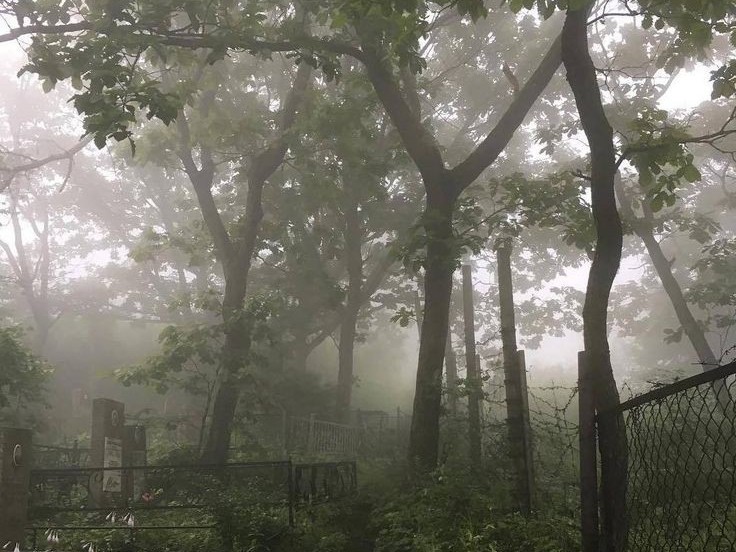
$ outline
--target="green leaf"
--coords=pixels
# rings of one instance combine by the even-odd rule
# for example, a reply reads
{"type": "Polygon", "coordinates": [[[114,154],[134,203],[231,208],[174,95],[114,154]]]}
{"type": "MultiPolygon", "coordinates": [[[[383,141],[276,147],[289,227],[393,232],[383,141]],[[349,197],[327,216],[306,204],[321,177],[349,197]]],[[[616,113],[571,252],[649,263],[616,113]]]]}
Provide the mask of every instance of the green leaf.
{"type": "Polygon", "coordinates": [[[686,165],[683,169],[683,176],[689,183],[693,183],[701,180],[702,176],[699,170],[693,165],[686,165]]]}
{"type": "Polygon", "coordinates": [[[662,195],[658,195],[653,198],[652,199],[650,204],[652,211],[656,213],[662,209],[664,203],[662,195]]]}
{"type": "Polygon", "coordinates": [[[509,8],[510,8],[512,12],[516,13],[520,12],[523,7],[524,7],[523,0],[510,0],[509,4],[509,8]]]}

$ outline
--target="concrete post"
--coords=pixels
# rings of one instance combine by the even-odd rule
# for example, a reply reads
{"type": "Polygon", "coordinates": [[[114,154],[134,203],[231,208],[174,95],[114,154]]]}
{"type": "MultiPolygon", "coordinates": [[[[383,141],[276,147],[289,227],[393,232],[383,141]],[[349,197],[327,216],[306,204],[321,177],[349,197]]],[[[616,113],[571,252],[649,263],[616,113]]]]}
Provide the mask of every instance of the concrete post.
{"type": "Polygon", "coordinates": [[[7,543],[23,543],[28,511],[31,463],[32,441],[32,434],[30,430],[20,429],[0,429],[0,548],[7,543]]]}
{"type": "MultiPolygon", "coordinates": [[[[119,468],[123,465],[124,404],[118,401],[102,398],[93,400],[90,460],[90,467],[97,468],[102,467],[119,468]]],[[[90,483],[90,493],[91,505],[95,507],[104,507],[120,503],[123,493],[123,478],[121,469],[111,469],[92,475],[90,483]]]]}
{"type": "Polygon", "coordinates": [[[523,439],[526,481],[525,480],[526,506],[529,512],[533,511],[535,507],[536,492],[535,481],[535,475],[533,453],[533,444],[529,404],[529,399],[525,353],[524,349],[517,351],[520,382],[521,403],[523,420],[523,439]]]}
{"type": "MultiPolygon", "coordinates": [[[[138,467],[147,465],[147,447],[146,430],[144,426],[140,425],[132,425],[123,427],[123,467],[138,467]]],[[[123,495],[133,501],[138,501],[145,490],[145,470],[125,470],[123,481],[123,495]]]]}

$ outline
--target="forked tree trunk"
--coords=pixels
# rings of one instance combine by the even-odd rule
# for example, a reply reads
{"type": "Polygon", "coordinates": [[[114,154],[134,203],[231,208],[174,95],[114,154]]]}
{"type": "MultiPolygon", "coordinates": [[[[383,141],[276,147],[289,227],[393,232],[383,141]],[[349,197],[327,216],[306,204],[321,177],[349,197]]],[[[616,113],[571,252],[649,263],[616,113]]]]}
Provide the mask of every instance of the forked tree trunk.
{"type": "Polygon", "coordinates": [[[393,57],[384,50],[382,38],[370,26],[357,23],[356,30],[361,40],[362,50],[350,52],[363,62],[375,91],[395,126],[409,155],[416,165],[422,177],[427,199],[424,217],[424,226],[427,232],[427,260],[425,268],[425,304],[416,379],[416,385],[409,451],[409,462],[416,471],[433,470],[437,465],[441,408],[442,368],[446,347],[454,258],[452,214],[458,197],[471,184],[497,159],[557,70],[561,62],[559,38],[555,40],[535,71],[519,92],[493,129],[466,159],[451,169],[446,168],[438,143],[418,113],[416,97],[410,90],[403,90],[389,61],[393,57]],[[412,97],[407,99],[407,91],[412,97]]]}
{"type": "MultiPolygon", "coordinates": [[[[604,112],[594,66],[589,52],[587,32],[587,18],[592,2],[580,8],[568,11],[562,34],[562,57],[568,80],[574,95],[581,123],[589,143],[591,154],[591,185],[593,217],[597,234],[595,253],[590,270],[583,312],[584,342],[594,387],[596,408],[598,412],[606,411],[619,404],[619,396],[611,364],[607,330],[607,314],[610,291],[619,267],[622,247],[622,228],[616,205],[614,187],[616,164],[612,130],[604,112]]],[[[627,445],[622,416],[602,416],[599,423],[599,447],[601,456],[604,542],[607,552],[618,552],[625,549],[627,531],[626,516],[627,445]]]]}
{"type": "Polygon", "coordinates": [[[217,258],[223,268],[225,287],[222,309],[225,339],[222,351],[221,377],[214,400],[210,426],[201,459],[205,463],[226,463],[235,414],[244,377],[243,368],[248,360],[251,344],[251,323],[243,312],[249,273],[263,214],[262,195],[265,184],[282,163],[288,149],[287,134],[293,127],[311,76],[311,68],[306,64],[301,64],[297,71],[293,85],[283,104],[280,134],[260,153],[252,160],[248,175],[248,187],[244,220],[234,236],[230,235],[221,217],[212,195],[212,185],[216,166],[209,152],[203,149],[201,169],[196,166],[191,151],[192,145],[188,127],[184,121],[180,122],[182,145],[180,156],[194,188],[205,223],[213,239],[217,258]]]}

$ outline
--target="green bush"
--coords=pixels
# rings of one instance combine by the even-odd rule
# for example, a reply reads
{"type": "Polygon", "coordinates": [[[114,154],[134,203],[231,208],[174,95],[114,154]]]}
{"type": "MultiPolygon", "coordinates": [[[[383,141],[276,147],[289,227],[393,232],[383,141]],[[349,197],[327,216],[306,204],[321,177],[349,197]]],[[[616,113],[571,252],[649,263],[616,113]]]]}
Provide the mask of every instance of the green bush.
{"type": "Polygon", "coordinates": [[[469,475],[450,477],[436,473],[434,478],[425,486],[398,495],[377,510],[373,521],[377,535],[374,552],[571,552],[579,550],[578,529],[575,520],[566,517],[534,516],[526,518],[518,514],[495,509],[500,502],[494,495],[493,488],[484,484],[483,480],[469,475]]]}

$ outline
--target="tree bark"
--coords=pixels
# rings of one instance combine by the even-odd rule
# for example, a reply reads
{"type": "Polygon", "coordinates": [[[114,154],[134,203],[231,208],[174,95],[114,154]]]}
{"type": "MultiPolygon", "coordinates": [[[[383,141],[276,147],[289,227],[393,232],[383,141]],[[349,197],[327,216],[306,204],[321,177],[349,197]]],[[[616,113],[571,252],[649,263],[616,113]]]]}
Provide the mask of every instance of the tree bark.
{"type": "Polygon", "coordinates": [[[521,370],[526,369],[520,365],[516,336],[511,256],[512,248],[510,239],[501,239],[496,246],[501,332],[506,395],[507,419],[511,460],[516,473],[516,483],[517,501],[522,513],[529,514],[531,510],[531,500],[532,492],[529,475],[531,468],[526,463],[531,456],[526,449],[531,440],[526,436],[527,430],[524,408],[525,401],[521,370]]]}
{"type": "Polygon", "coordinates": [[[559,36],[553,43],[535,71],[519,92],[494,128],[470,155],[453,169],[446,169],[440,148],[428,127],[423,124],[415,102],[407,100],[389,63],[391,56],[382,48],[380,40],[367,29],[357,26],[362,48],[357,58],[363,62],[375,91],[397,130],[407,151],[421,174],[427,198],[424,218],[428,241],[425,271],[425,305],[417,370],[413,415],[408,455],[410,463],[416,470],[432,470],[437,466],[441,406],[442,368],[446,345],[454,260],[452,214],[458,197],[477,177],[497,159],[561,64],[559,36]]]}
{"type": "Polygon", "coordinates": [[[431,237],[428,242],[424,283],[425,301],[422,325],[409,449],[409,460],[414,469],[420,472],[432,470],[437,465],[442,388],[442,371],[448,327],[449,309],[454,268],[450,243],[453,236],[452,217],[455,202],[438,200],[434,198],[429,201],[425,212],[426,230],[431,237]]]}
{"type": "Polygon", "coordinates": [[[463,286],[463,303],[465,338],[466,383],[468,391],[469,454],[472,469],[479,470],[481,466],[482,455],[480,416],[480,406],[482,390],[481,385],[480,368],[476,352],[474,310],[472,272],[471,264],[464,264],[462,268],[463,286]]]}
{"type": "MultiPolygon", "coordinates": [[[[606,412],[620,402],[611,364],[607,330],[607,314],[610,291],[619,267],[622,247],[622,228],[615,201],[614,180],[617,172],[612,129],[604,112],[594,66],[589,52],[587,30],[587,18],[592,2],[581,8],[568,10],[562,34],[562,57],[568,80],[574,95],[581,123],[589,143],[591,154],[591,178],[592,208],[597,237],[595,252],[590,270],[583,311],[584,343],[595,388],[596,411],[606,412]]],[[[617,552],[626,548],[626,515],[627,445],[622,416],[601,416],[599,423],[599,447],[601,456],[603,508],[603,527],[607,552],[617,552]]]]}
{"type": "Polygon", "coordinates": [[[350,408],[353,382],[354,360],[354,347],[358,317],[363,297],[363,261],[361,249],[362,239],[361,223],[358,203],[355,192],[348,183],[345,192],[347,196],[345,203],[345,229],[344,234],[346,258],[348,277],[348,287],[340,333],[339,344],[339,361],[337,393],[336,418],[338,422],[347,424],[350,420],[350,408]]]}
{"type": "Polygon", "coordinates": [[[216,256],[223,268],[225,283],[222,311],[225,338],[223,346],[221,378],[215,395],[209,430],[201,458],[204,463],[224,463],[227,459],[233,423],[240,394],[244,366],[247,362],[251,344],[250,323],[242,312],[247,291],[248,275],[263,214],[262,193],[266,182],[282,163],[288,149],[287,134],[293,126],[311,76],[311,68],[306,64],[301,64],[297,71],[292,87],[282,106],[282,116],[278,136],[252,160],[247,176],[248,185],[245,216],[232,237],[226,229],[212,195],[215,164],[207,148],[201,147],[201,167],[196,167],[191,150],[192,145],[188,126],[182,116],[179,120],[181,146],[180,158],[194,188],[203,218],[214,242],[216,256]]]}

